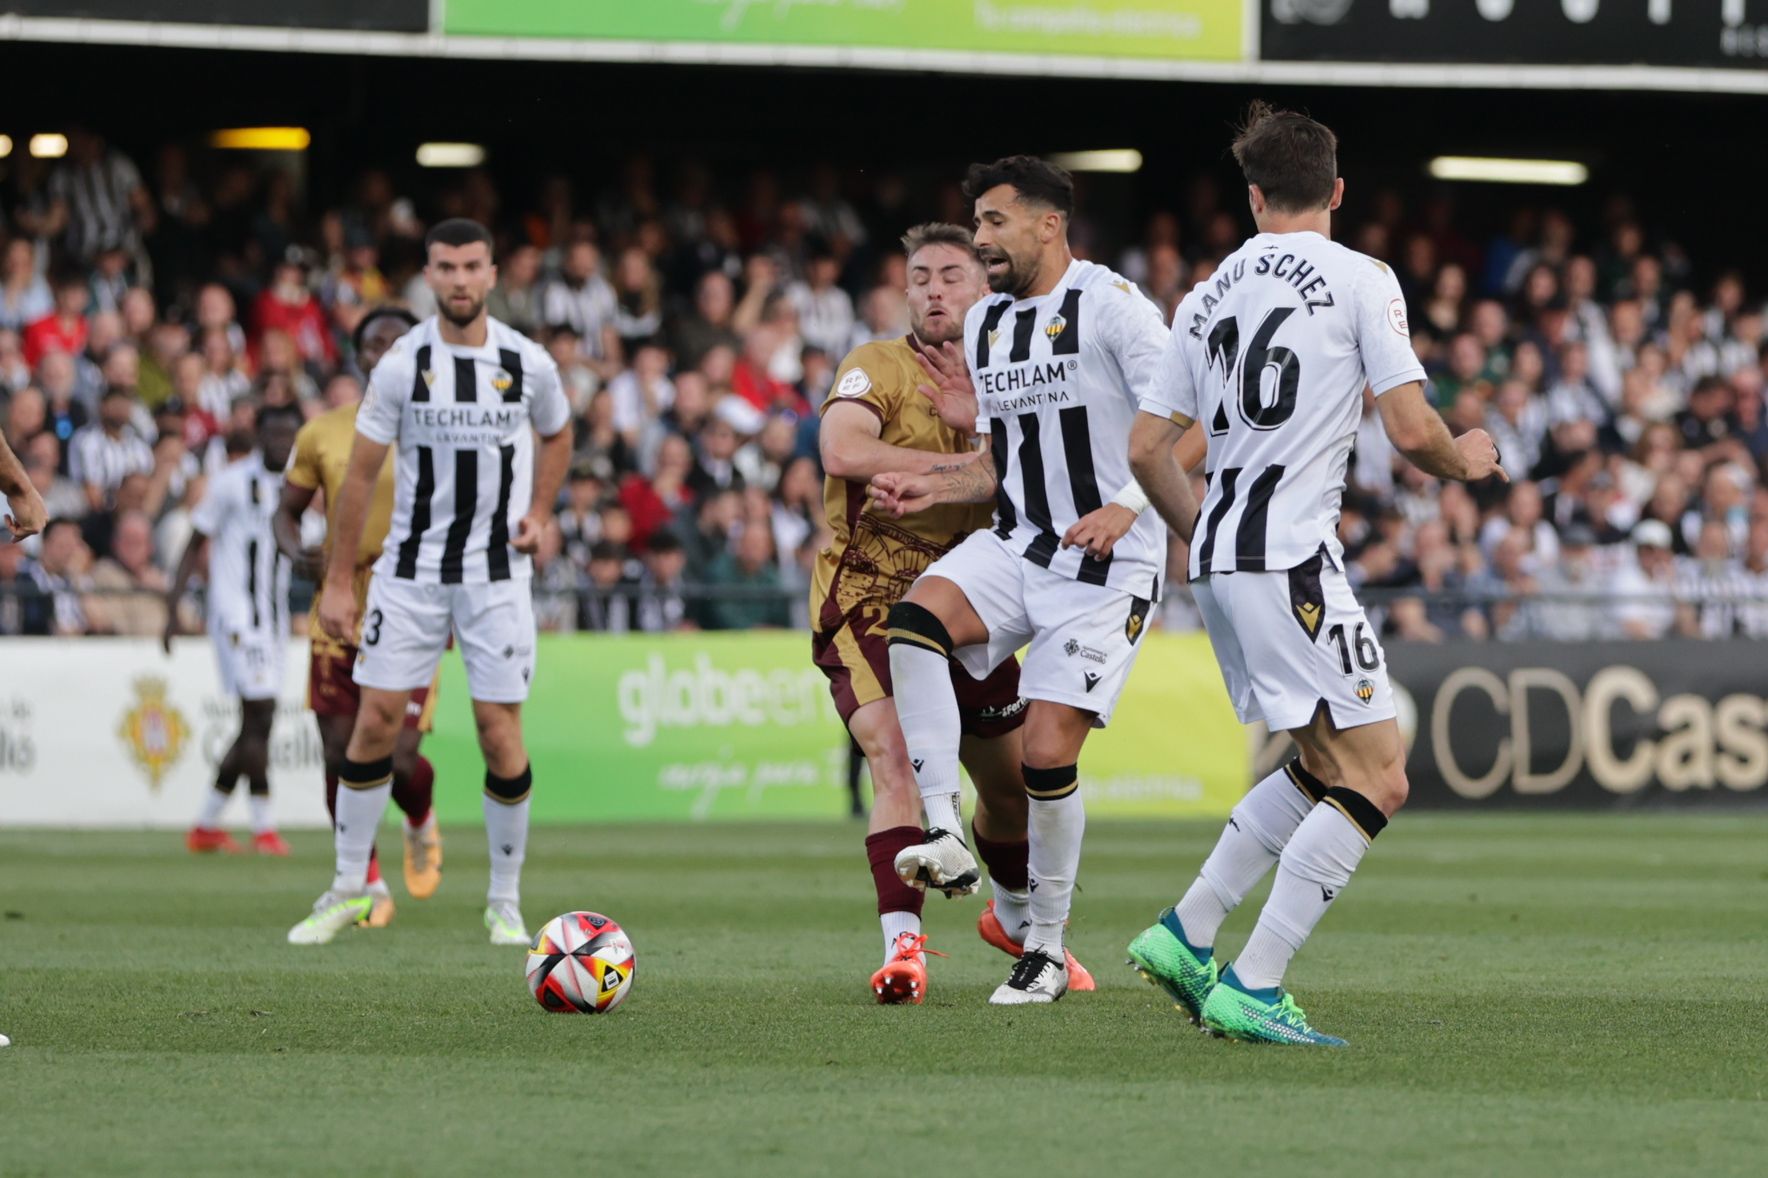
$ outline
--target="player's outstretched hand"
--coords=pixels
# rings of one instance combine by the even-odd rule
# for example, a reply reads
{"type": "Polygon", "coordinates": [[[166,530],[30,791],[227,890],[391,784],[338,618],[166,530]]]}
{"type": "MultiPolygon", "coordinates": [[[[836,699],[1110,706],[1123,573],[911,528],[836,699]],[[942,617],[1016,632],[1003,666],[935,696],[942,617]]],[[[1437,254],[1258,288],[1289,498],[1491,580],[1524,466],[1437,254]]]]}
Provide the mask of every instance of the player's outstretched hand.
{"type": "Polygon", "coordinates": [[[1102,559],[1110,555],[1114,546],[1134,525],[1137,515],[1128,508],[1116,503],[1109,503],[1083,517],[1069,528],[1062,541],[1062,548],[1082,547],[1088,556],[1102,559]]]}
{"type": "Polygon", "coordinates": [[[978,406],[962,347],[956,342],[949,341],[940,345],[914,349],[917,361],[930,378],[931,383],[917,385],[918,391],[929,399],[937,416],[947,425],[965,434],[975,434],[978,406]]]}
{"type": "Polygon", "coordinates": [[[894,472],[885,472],[874,476],[868,487],[868,494],[881,511],[896,518],[926,509],[937,502],[936,493],[939,483],[937,476],[894,472]]]}
{"type": "Polygon", "coordinates": [[[6,499],[7,510],[3,522],[10,531],[15,542],[39,533],[46,524],[46,507],[38,492],[32,487],[17,497],[6,499]]]}
{"type": "Polygon", "coordinates": [[[317,607],[319,624],[324,632],[336,640],[348,644],[355,642],[358,619],[355,593],[350,585],[339,586],[328,581],[323,590],[317,607]]]}
{"type": "Polygon", "coordinates": [[[531,512],[519,519],[511,544],[517,552],[529,555],[535,554],[538,550],[548,522],[548,518],[531,512]]]}
{"type": "Polygon", "coordinates": [[[1475,482],[1493,475],[1507,484],[1510,480],[1508,474],[1500,464],[1499,451],[1487,431],[1480,429],[1473,429],[1455,439],[1455,445],[1464,460],[1467,472],[1465,482],[1475,482]]]}

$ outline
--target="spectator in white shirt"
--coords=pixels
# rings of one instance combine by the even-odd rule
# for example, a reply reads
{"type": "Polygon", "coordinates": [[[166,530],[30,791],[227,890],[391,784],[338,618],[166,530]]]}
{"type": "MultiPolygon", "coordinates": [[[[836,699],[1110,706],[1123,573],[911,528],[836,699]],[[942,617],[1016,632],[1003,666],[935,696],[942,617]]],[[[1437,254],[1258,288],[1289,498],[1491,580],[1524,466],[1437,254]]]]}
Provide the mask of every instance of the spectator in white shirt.
{"type": "Polygon", "coordinates": [[[1617,620],[1624,636],[1634,639],[1658,639],[1669,635],[1678,628],[1679,615],[1686,614],[1684,621],[1688,629],[1693,629],[1693,610],[1687,607],[1679,608],[1674,598],[1677,585],[1677,577],[1671,550],[1672,538],[1669,526],[1660,520],[1646,519],[1634,527],[1632,538],[1635,560],[1620,567],[1610,582],[1610,603],[1612,616],[1617,620]]]}
{"type": "Polygon", "coordinates": [[[809,261],[805,279],[791,283],[787,289],[787,296],[797,313],[800,331],[804,341],[831,354],[843,355],[852,335],[854,323],[854,309],[850,296],[838,285],[839,263],[832,253],[824,249],[816,252],[809,261]]]}
{"type": "Polygon", "coordinates": [[[615,325],[617,306],[613,287],[599,274],[600,254],[594,242],[576,241],[567,249],[560,277],[547,287],[543,303],[544,318],[548,325],[568,324],[578,334],[584,354],[606,380],[620,369],[620,347],[615,325]]]}
{"type": "Polygon", "coordinates": [[[129,474],[150,474],[154,467],[152,450],[132,425],[135,408],[134,397],[124,388],[113,387],[104,394],[99,407],[99,420],[75,432],[70,448],[70,476],[82,485],[91,511],[104,510],[113,504],[116,490],[129,474]]]}
{"type": "Polygon", "coordinates": [[[629,446],[637,448],[646,423],[656,420],[674,404],[675,390],[668,376],[669,358],[667,351],[658,343],[643,343],[634,352],[631,367],[623,371],[610,382],[608,387],[613,403],[613,424],[615,429],[626,438],[629,446]]]}

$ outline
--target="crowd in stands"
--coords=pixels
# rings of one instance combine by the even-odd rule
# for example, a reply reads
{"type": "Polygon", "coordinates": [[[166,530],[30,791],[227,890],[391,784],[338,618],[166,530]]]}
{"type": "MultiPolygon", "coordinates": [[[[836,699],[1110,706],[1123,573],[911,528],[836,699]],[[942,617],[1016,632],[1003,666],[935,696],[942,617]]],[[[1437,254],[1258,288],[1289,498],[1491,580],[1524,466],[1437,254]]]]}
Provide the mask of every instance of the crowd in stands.
{"type": "MultiPolygon", "coordinates": [[[[852,346],[907,330],[898,234],[917,219],[969,220],[953,184],[915,198],[897,177],[757,169],[722,185],[700,166],[660,169],[636,159],[602,192],[549,179],[518,209],[489,171],[464,172],[426,192],[402,193],[388,173],[367,172],[335,208],[306,208],[292,173],[165,149],[145,168],[91,133],[75,133],[62,161],[8,160],[0,238],[0,422],[49,506],[53,526],[27,544],[0,546],[0,634],[161,633],[165,589],[208,475],[248,450],[256,407],[294,402],[310,413],[361,397],[350,332],[368,309],[385,301],[434,310],[420,271],[425,219],[465,214],[494,227],[501,271],[490,312],[544,342],[561,369],[576,413],[575,460],[535,577],[542,625],[553,630],[646,631],[804,626],[810,563],[827,538],[814,430],[834,367],[852,346]]],[[[1357,440],[1340,528],[1350,570],[1392,637],[1567,638],[1768,635],[1768,421],[1764,421],[1763,304],[1736,272],[1703,276],[1675,244],[1673,225],[1645,225],[1623,198],[1579,224],[1551,206],[1519,205],[1506,231],[1476,238],[1462,231],[1447,193],[1384,194],[1342,216],[1338,236],[1395,268],[1435,402],[1455,432],[1482,426],[1494,434],[1513,482],[1467,488],[1422,478],[1388,447],[1371,400],[1357,440]]],[[[1240,196],[1205,178],[1130,232],[1077,217],[1077,250],[1113,265],[1168,313],[1249,230],[1240,196]]],[[[1195,625],[1183,575],[1169,577],[1166,625],[1195,625]]]]}

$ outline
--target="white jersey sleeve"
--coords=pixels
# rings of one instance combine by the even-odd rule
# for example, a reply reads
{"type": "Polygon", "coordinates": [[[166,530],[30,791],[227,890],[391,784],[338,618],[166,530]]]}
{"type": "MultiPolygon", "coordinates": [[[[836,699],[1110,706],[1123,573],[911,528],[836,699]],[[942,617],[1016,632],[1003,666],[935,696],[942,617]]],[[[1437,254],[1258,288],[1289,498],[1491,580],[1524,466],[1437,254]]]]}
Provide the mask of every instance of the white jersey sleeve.
{"type": "Polygon", "coordinates": [[[1105,313],[1101,318],[1107,344],[1116,356],[1124,379],[1124,390],[1134,408],[1144,399],[1157,395],[1165,383],[1169,334],[1158,307],[1126,282],[1121,285],[1111,282],[1102,285],[1101,293],[1106,303],[1105,313]]]}
{"type": "Polygon", "coordinates": [[[1140,407],[1145,412],[1170,419],[1176,415],[1194,423],[1199,417],[1197,390],[1189,363],[1184,354],[1182,319],[1175,315],[1174,326],[1164,339],[1160,379],[1156,387],[1143,395],[1140,407]]]}
{"type": "Polygon", "coordinates": [[[1368,258],[1353,292],[1357,304],[1353,325],[1368,382],[1376,397],[1408,383],[1425,381],[1425,372],[1416,355],[1410,338],[1406,304],[1394,273],[1383,264],[1368,258]]]}
{"type": "Polygon", "coordinates": [[[213,538],[218,534],[223,523],[234,507],[239,481],[229,473],[233,467],[225,467],[209,479],[202,499],[191,512],[190,521],[193,528],[204,536],[213,538]]]}
{"type": "Polygon", "coordinates": [[[389,446],[397,440],[401,421],[415,375],[415,362],[408,344],[413,331],[396,343],[375,367],[356,418],[356,432],[370,441],[389,446]]]}
{"type": "Polygon", "coordinates": [[[530,407],[530,419],[533,426],[542,438],[552,438],[569,424],[571,413],[570,404],[563,390],[561,377],[557,365],[549,355],[536,349],[537,354],[533,376],[533,395],[530,407]]]}

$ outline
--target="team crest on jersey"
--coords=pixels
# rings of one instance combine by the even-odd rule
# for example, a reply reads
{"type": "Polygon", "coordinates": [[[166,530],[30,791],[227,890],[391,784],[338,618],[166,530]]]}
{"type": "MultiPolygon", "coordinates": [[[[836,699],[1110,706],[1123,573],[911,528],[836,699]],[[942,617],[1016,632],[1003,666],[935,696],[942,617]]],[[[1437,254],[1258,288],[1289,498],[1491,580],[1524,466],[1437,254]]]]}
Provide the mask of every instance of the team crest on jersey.
{"type": "Polygon", "coordinates": [[[1056,314],[1045,326],[1044,331],[1047,337],[1053,342],[1065,331],[1068,325],[1066,319],[1060,314],[1056,314]]]}
{"type": "Polygon", "coordinates": [[[491,378],[491,384],[494,390],[500,393],[506,392],[513,386],[514,378],[509,372],[500,368],[491,378]]]}
{"type": "Polygon", "coordinates": [[[988,335],[988,341],[990,348],[994,347],[998,340],[1000,333],[1000,328],[994,328],[989,330],[988,335]]]}
{"type": "Polygon", "coordinates": [[[1355,686],[1355,693],[1358,699],[1366,705],[1371,703],[1375,693],[1375,686],[1371,680],[1365,677],[1358,680],[1355,686]]]}
{"type": "Polygon", "coordinates": [[[157,792],[165,775],[181,756],[192,734],[191,725],[177,708],[169,703],[167,681],[153,677],[143,677],[133,683],[137,698],[134,706],[124,713],[118,732],[131,758],[147,777],[151,789],[157,792]]]}
{"type": "Polygon", "coordinates": [[[1119,279],[1112,282],[1110,285],[1126,294],[1134,293],[1132,288],[1128,281],[1123,279],[1119,279]]]}

